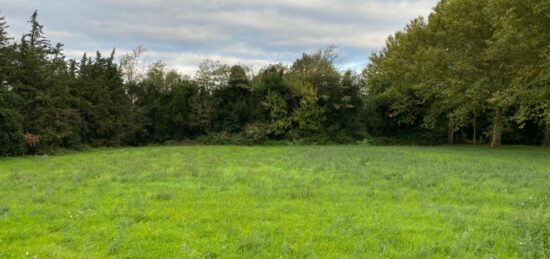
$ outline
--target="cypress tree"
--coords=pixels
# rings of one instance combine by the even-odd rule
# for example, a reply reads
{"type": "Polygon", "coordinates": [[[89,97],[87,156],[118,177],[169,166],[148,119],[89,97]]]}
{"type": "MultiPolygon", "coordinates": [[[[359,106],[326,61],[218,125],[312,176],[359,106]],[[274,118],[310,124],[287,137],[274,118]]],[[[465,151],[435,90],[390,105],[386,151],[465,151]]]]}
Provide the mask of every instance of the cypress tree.
{"type": "Polygon", "coordinates": [[[9,82],[13,87],[13,91],[22,98],[21,114],[23,115],[23,127],[25,132],[40,136],[40,143],[37,152],[47,152],[60,147],[67,147],[76,134],[73,129],[78,120],[77,114],[70,106],[70,99],[69,88],[67,84],[67,69],[65,58],[62,53],[62,45],[58,44],[53,48],[43,33],[43,27],[37,20],[38,13],[35,11],[30,18],[31,30],[21,38],[21,42],[17,45],[16,56],[17,65],[16,70],[9,82]]]}
{"type": "Polygon", "coordinates": [[[23,150],[23,138],[22,119],[18,109],[19,97],[9,90],[8,77],[12,70],[13,56],[13,49],[9,42],[10,38],[9,38],[6,30],[8,27],[4,16],[0,16],[0,156],[17,155],[21,154],[23,150]]]}

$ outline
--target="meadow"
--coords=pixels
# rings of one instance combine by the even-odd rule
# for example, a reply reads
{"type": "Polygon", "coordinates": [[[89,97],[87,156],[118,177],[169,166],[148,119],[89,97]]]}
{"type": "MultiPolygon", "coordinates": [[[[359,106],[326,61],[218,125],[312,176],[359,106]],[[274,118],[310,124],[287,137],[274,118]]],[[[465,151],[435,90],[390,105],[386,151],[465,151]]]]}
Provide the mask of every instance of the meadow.
{"type": "Polygon", "coordinates": [[[264,258],[550,258],[550,149],[530,147],[506,147],[499,149],[460,146],[446,147],[385,147],[354,145],[342,146],[176,146],[108,149],[100,149],[63,155],[16,158],[0,158],[0,258],[264,258]]]}

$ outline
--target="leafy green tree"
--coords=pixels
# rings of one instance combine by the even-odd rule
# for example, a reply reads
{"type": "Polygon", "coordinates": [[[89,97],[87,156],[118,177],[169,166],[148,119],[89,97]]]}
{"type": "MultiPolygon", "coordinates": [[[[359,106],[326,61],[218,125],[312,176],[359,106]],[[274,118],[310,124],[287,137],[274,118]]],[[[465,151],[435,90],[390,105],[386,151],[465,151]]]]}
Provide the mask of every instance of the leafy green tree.
{"type": "Polygon", "coordinates": [[[133,138],[141,126],[138,122],[135,108],[130,98],[126,93],[122,77],[122,73],[119,67],[114,61],[114,50],[109,57],[103,57],[101,53],[97,52],[95,59],[88,58],[84,55],[79,65],[80,66],[77,83],[74,86],[74,90],[77,94],[80,100],[79,111],[82,122],[81,136],[84,143],[94,146],[114,146],[126,144],[131,144],[133,138]]]}
{"type": "Polygon", "coordinates": [[[426,45],[426,24],[422,17],[411,21],[405,28],[387,39],[385,47],[378,53],[371,54],[371,62],[363,72],[365,93],[365,103],[369,117],[367,119],[368,126],[375,135],[392,136],[398,136],[406,132],[414,132],[421,128],[428,113],[430,98],[423,89],[422,73],[420,73],[419,56],[426,45]]]}
{"type": "Polygon", "coordinates": [[[167,71],[164,64],[157,62],[151,65],[140,85],[144,92],[137,103],[144,115],[148,120],[145,126],[148,133],[147,140],[157,142],[164,142],[171,139],[182,139],[198,135],[203,130],[200,118],[195,104],[199,96],[199,89],[197,85],[173,70],[167,71]]]}
{"type": "Polygon", "coordinates": [[[252,121],[254,113],[253,98],[249,80],[244,70],[241,66],[236,65],[231,67],[231,71],[227,86],[220,87],[214,90],[212,98],[213,104],[213,119],[212,121],[214,130],[234,133],[242,131],[245,125],[252,121]]]}
{"type": "Polygon", "coordinates": [[[299,77],[300,79],[310,83],[316,90],[319,98],[318,101],[318,105],[324,109],[326,113],[332,113],[336,108],[340,87],[339,88],[340,75],[334,65],[334,61],[338,58],[334,48],[322,49],[309,54],[304,53],[301,58],[295,61],[292,66],[290,72],[299,77]]]}
{"type": "Polygon", "coordinates": [[[465,127],[471,127],[473,144],[478,140],[478,121],[489,121],[488,134],[491,138],[490,145],[494,147],[501,145],[503,135],[506,131],[517,132],[521,130],[511,123],[513,118],[520,126],[535,121],[545,124],[548,104],[548,81],[544,74],[548,60],[548,17],[544,11],[549,9],[546,1],[463,0],[439,1],[426,23],[423,19],[415,19],[404,30],[389,37],[385,49],[371,57],[371,63],[364,72],[366,91],[366,106],[371,114],[384,113],[397,125],[391,125],[379,115],[369,121],[379,127],[368,126],[380,132],[404,132],[404,126],[412,127],[422,121],[423,126],[437,134],[439,126],[446,122],[449,143],[453,143],[455,134],[465,127]]]}
{"type": "Polygon", "coordinates": [[[231,71],[231,67],[218,61],[207,59],[200,63],[197,71],[194,77],[194,80],[199,88],[199,95],[193,100],[194,112],[195,112],[194,116],[200,123],[201,131],[206,132],[212,130],[213,116],[214,109],[213,96],[214,91],[224,86],[227,86],[231,71]]]}
{"type": "Polygon", "coordinates": [[[475,145],[477,138],[477,123],[478,117],[483,110],[485,95],[485,85],[483,79],[484,73],[482,55],[487,46],[487,42],[492,32],[489,22],[485,12],[486,1],[460,0],[453,1],[442,1],[435,7],[427,25],[427,38],[425,48],[418,57],[421,75],[423,75],[421,89],[423,96],[431,102],[425,121],[426,125],[433,126],[443,114],[448,120],[448,142],[453,143],[455,132],[471,122],[473,126],[472,141],[475,145]]]}
{"type": "Polygon", "coordinates": [[[341,82],[342,90],[339,102],[339,108],[340,128],[349,136],[356,138],[360,138],[364,137],[366,129],[365,127],[363,103],[363,87],[360,76],[354,74],[352,71],[348,70],[342,75],[341,82]]]}
{"type": "Polygon", "coordinates": [[[291,114],[293,109],[296,105],[294,94],[285,79],[285,68],[281,65],[272,65],[262,70],[258,76],[258,85],[254,88],[256,97],[260,100],[261,105],[260,118],[268,124],[266,131],[267,135],[271,135],[272,138],[282,138],[287,134],[291,127],[292,121],[291,114]]]}
{"type": "Polygon", "coordinates": [[[182,80],[174,89],[168,105],[168,113],[170,117],[170,120],[174,128],[174,134],[173,138],[182,139],[196,136],[204,133],[202,122],[198,116],[197,118],[198,111],[194,105],[199,95],[199,88],[195,83],[187,80],[182,80]]]}
{"type": "Polygon", "coordinates": [[[519,1],[515,0],[507,1],[493,1],[490,6],[494,14],[493,25],[495,29],[495,34],[491,41],[491,55],[497,57],[509,79],[513,96],[517,98],[519,107],[514,117],[522,128],[530,121],[536,121],[544,131],[545,145],[550,145],[550,79],[549,75],[550,69],[550,33],[547,29],[550,25],[550,5],[548,1],[537,0],[519,1]]]}
{"type": "Polygon", "coordinates": [[[326,120],[324,108],[319,106],[318,107],[319,96],[316,88],[311,83],[293,75],[289,75],[286,80],[288,80],[288,83],[299,100],[298,106],[293,111],[291,119],[293,124],[293,128],[294,134],[292,134],[295,139],[307,137],[311,137],[313,135],[319,135],[323,129],[323,125],[326,120]]]}
{"type": "MultiPolygon", "coordinates": [[[[313,112],[312,107],[307,108],[309,114],[323,120],[320,124],[321,134],[328,138],[336,139],[343,135],[346,138],[352,137],[361,131],[360,122],[361,113],[356,112],[361,98],[360,84],[359,86],[349,73],[344,80],[334,64],[338,57],[334,47],[319,50],[309,54],[303,54],[302,57],[294,62],[290,69],[290,75],[299,81],[305,81],[297,84],[297,86],[310,84],[317,96],[317,111],[313,112]]],[[[311,94],[306,101],[301,103],[304,104],[313,100],[311,94]]]]}

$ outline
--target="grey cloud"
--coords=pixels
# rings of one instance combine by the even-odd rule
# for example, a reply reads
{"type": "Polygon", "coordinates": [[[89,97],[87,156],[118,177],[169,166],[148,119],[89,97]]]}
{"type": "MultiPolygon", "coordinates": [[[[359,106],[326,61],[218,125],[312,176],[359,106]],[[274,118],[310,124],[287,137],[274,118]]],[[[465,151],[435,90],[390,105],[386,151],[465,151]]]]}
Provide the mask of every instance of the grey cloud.
{"type": "Polygon", "coordinates": [[[269,1],[243,0],[212,0],[208,1],[190,0],[183,1],[175,0],[91,0],[87,1],[65,0],[52,1],[0,0],[0,10],[8,18],[13,36],[17,38],[28,29],[26,22],[34,9],[39,9],[39,19],[45,26],[45,31],[52,42],[64,42],[67,56],[78,57],[83,51],[106,50],[117,47],[119,54],[141,44],[149,50],[148,59],[161,59],[171,66],[190,73],[203,58],[217,59],[230,63],[241,63],[259,66],[276,62],[290,63],[303,52],[335,44],[343,57],[340,67],[359,69],[365,65],[371,52],[382,48],[386,37],[403,26],[411,19],[421,15],[427,15],[438,0],[373,0],[369,1],[353,0],[291,0],[269,1]]]}

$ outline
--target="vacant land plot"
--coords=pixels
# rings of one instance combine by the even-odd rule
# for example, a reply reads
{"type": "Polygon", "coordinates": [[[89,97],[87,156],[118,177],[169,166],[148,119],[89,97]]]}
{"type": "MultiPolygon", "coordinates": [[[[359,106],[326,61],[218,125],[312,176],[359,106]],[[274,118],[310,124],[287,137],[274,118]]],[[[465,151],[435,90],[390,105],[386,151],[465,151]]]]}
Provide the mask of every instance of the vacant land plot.
{"type": "Polygon", "coordinates": [[[400,257],[546,257],[550,256],[550,150],[541,148],[511,147],[495,150],[484,148],[456,147],[293,146],[283,147],[187,146],[183,147],[155,147],[101,150],[59,156],[0,159],[0,258],[23,257],[156,257],[400,257]]]}

